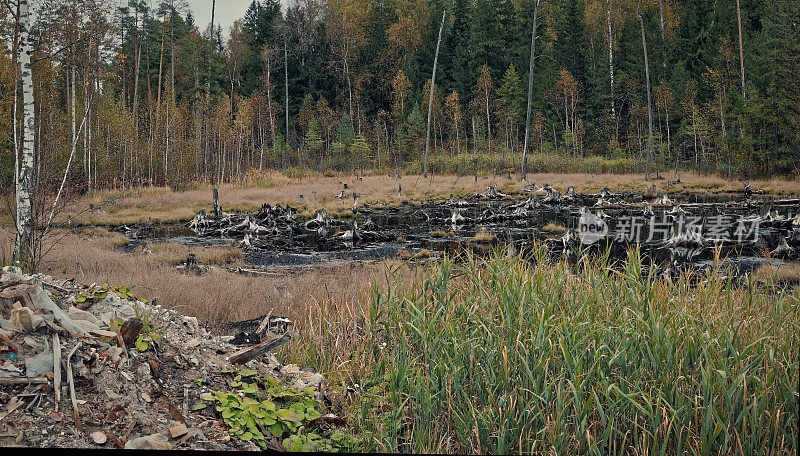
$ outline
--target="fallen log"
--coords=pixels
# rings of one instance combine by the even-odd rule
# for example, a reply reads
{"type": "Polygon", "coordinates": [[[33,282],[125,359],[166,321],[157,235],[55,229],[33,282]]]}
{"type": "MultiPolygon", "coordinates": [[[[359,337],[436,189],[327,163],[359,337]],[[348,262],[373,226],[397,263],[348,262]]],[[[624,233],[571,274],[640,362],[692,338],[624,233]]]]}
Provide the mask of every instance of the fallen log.
{"type": "Polygon", "coordinates": [[[259,357],[266,353],[275,349],[289,341],[291,338],[291,334],[287,332],[281,336],[261,343],[248,348],[231,355],[229,359],[231,363],[238,364],[243,364],[251,360],[259,357]]]}
{"type": "Polygon", "coordinates": [[[34,385],[38,385],[49,384],[49,380],[45,377],[22,377],[18,378],[0,378],[0,386],[26,385],[29,384],[34,385]]]}

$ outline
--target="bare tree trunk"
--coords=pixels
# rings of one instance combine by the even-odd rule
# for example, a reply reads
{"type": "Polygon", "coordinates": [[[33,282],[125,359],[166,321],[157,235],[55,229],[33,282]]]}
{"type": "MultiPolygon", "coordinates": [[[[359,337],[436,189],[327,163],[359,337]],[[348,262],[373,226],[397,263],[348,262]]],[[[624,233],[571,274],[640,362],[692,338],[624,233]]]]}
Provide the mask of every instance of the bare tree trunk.
{"type": "Polygon", "coordinates": [[[445,23],[446,13],[446,8],[443,12],[442,20],[438,36],[431,79],[429,99],[426,135],[426,145],[424,161],[424,178],[428,177],[429,152],[430,140],[430,132],[432,111],[435,86],[435,82],[436,70],[438,62],[438,57],[442,35],[443,28],[445,23]]]}
{"type": "Polygon", "coordinates": [[[724,96],[724,90],[720,95],[719,100],[720,116],[722,132],[722,145],[727,157],[728,179],[731,183],[732,181],[731,162],[730,157],[730,153],[727,144],[727,136],[723,102],[724,96]]]}
{"type": "MultiPolygon", "coordinates": [[[[162,84],[163,61],[164,53],[165,29],[162,21],[162,36],[160,52],[160,58],[158,78],[157,98],[156,113],[156,129],[158,128],[160,121],[161,94],[162,84]]],[[[164,155],[164,181],[166,184],[167,162],[167,154],[165,148],[164,155]]]]}
{"type": "Polygon", "coordinates": [[[644,24],[640,8],[641,4],[641,0],[637,9],[637,15],[641,26],[643,50],[644,54],[644,61],[646,73],[647,101],[648,99],[648,130],[647,153],[645,173],[645,180],[648,180],[649,176],[649,172],[650,162],[652,158],[652,134],[653,130],[652,125],[652,109],[650,85],[649,68],[645,33],[644,24]]]}
{"type": "MultiPolygon", "coordinates": [[[[286,31],[284,31],[284,59],[285,81],[285,123],[286,135],[285,139],[286,151],[288,151],[289,147],[289,97],[288,74],[288,45],[287,40],[286,31]]],[[[283,167],[283,154],[282,152],[281,163],[281,167],[283,167]]]]}
{"type": "Polygon", "coordinates": [[[271,91],[272,87],[271,78],[271,63],[268,58],[267,65],[267,93],[269,116],[270,126],[271,140],[271,144],[274,151],[275,144],[275,129],[273,111],[271,100],[271,91]]]}
{"type": "MultiPolygon", "coordinates": [[[[210,31],[210,45],[211,49],[208,52],[206,87],[206,103],[204,112],[205,116],[204,127],[208,126],[209,131],[206,131],[206,136],[204,156],[204,163],[206,175],[208,172],[208,163],[212,161],[210,147],[211,149],[211,141],[209,141],[209,135],[211,135],[209,118],[210,116],[210,94],[212,74],[212,63],[211,65],[214,49],[214,29],[215,7],[216,0],[212,0],[210,31]]],[[[209,179],[213,181],[213,175],[209,179]]]]}
{"type": "Polygon", "coordinates": [[[741,22],[740,4],[739,0],[736,1],[737,11],[738,32],[739,44],[740,62],[741,80],[742,98],[745,99],[745,74],[744,70],[743,49],[743,44],[741,22]]]}
{"type": "Polygon", "coordinates": [[[526,122],[525,131],[525,139],[523,151],[523,157],[521,175],[521,180],[525,182],[527,175],[527,158],[530,141],[530,128],[532,112],[533,75],[534,68],[535,48],[538,10],[540,2],[540,0],[536,0],[534,7],[533,28],[532,26],[530,53],[528,85],[526,122]]]}
{"type": "MultiPolygon", "coordinates": [[[[613,53],[613,36],[611,20],[611,11],[610,0],[607,0],[607,12],[608,40],[609,62],[610,90],[610,104],[612,117],[612,121],[616,119],[616,115],[614,101],[614,76],[613,53]]],[[[613,138],[616,139],[616,130],[615,128],[613,138]]]]}
{"type": "Polygon", "coordinates": [[[35,158],[34,142],[35,116],[32,69],[31,59],[33,50],[30,34],[31,15],[28,0],[19,0],[20,14],[19,30],[20,52],[19,62],[21,67],[23,123],[19,172],[16,183],[16,218],[17,228],[14,258],[16,264],[27,267],[31,265],[31,257],[33,221],[32,202],[34,162],[35,158]]]}
{"type": "Polygon", "coordinates": [[[15,17],[15,24],[12,51],[13,55],[12,60],[12,66],[14,70],[13,95],[12,111],[13,125],[13,141],[14,147],[15,169],[14,180],[17,181],[19,177],[20,155],[20,149],[18,127],[19,129],[17,111],[18,105],[19,71],[19,41],[21,14],[21,2],[17,2],[17,9],[15,17]]]}
{"type": "Polygon", "coordinates": [[[170,37],[171,59],[171,99],[174,98],[175,90],[175,59],[174,36],[174,25],[173,21],[174,7],[174,0],[170,0],[170,37]]]}
{"type": "Polygon", "coordinates": [[[133,109],[133,114],[135,129],[135,137],[138,138],[139,129],[138,114],[138,92],[140,68],[141,52],[141,46],[138,29],[138,8],[137,6],[135,17],[135,27],[136,31],[135,42],[135,52],[136,56],[134,82],[133,109]]]}

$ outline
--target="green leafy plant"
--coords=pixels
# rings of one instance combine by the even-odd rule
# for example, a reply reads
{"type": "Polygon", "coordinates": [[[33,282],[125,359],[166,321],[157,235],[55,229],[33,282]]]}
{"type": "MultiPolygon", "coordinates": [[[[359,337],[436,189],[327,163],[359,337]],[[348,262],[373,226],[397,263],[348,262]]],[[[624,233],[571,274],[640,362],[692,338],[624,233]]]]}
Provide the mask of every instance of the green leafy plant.
{"type": "Polygon", "coordinates": [[[113,292],[123,299],[137,301],[140,299],[135,295],[133,294],[129,287],[121,286],[111,286],[104,282],[100,287],[94,287],[76,296],[76,303],[81,304],[87,303],[92,304],[98,302],[106,297],[109,292],[113,292]]]}
{"type": "MultiPolygon", "coordinates": [[[[229,392],[215,391],[203,399],[216,403],[216,409],[229,427],[229,432],[243,440],[256,442],[261,448],[266,448],[267,437],[263,433],[267,431],[276,438],[297,433],[301,426],[309,421],[321,416],[313,398],[316,391],[312,388],[297,389],[282,387],[274,378],[267,376],[258,377],[256,371],[244,370],[236,374],[231,385],[235,390],[229,392]]],[[[314,438],[293,444],[301,447],[317,440],[314,438]]]]}
{"type": "Polygon", "coordinates": [[[329,452],[333,450],[333,448],[329,441],[315,433],[310,432],[306,434],[292,435],[283,440],[283,445],[288,451],[297,452],[329,452]]]}

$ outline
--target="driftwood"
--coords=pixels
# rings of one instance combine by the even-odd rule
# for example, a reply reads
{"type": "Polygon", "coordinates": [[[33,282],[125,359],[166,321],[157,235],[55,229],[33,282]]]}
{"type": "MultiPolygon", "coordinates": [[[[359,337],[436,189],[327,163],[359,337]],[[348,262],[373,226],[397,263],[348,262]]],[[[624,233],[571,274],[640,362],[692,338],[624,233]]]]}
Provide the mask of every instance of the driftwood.
{"type": "Polygon", "coordinates": [[[24,404],[24,401],[21,400],[17,397],[15,397],[16,403],[12,405],[9,409],[4,415],[0,416],[0,421],[4,420],[4,419],[10,415],[24,404]]]}
{"type": "Polygon", "coordinates": [[[260,336],[267,328],[269,324],[270,318],[274,309],[270,309],[270,311],[265,317],[262,321],[257,329],[256,329],[255,333],[259,335],[260,336]]]}
{"type": "Polygon", "coordinates": [[[272,339],[253,346],[233,354],[229,359],[231,363],[238,364],[243,364],[251,360],[259,357],[266,353],[275,349],[289,341],[291,338],[291,334],[287,332],[281,336],[272,339]]]}
{"type": "Polygon", "coordinates": [[[53,350],[54,372],[54,377],[55,409],[58,412],[61,396],[61,346],[58,334],[53,334],[53,350]]]}
{"type": "Polygon", "coordinates": [[[78,434],[83,434],[82,427],[78,410],[78,406],[75,391],[73,374],[70,360],[76,351],[83,343],[78,342],[69,353],[66,359],[67,378],[70,389],[70,398],[72,403],[74,420],[78,434]]]}
{"type": "Polygon", "coordinates": [[[28,384],[35,385],[40,385],[49,384],[49,380],[45,377],[23,377],[19,378],[0,378],[0,386],[8,386],[28,384]]]}
{"type": "Polygon", "coordinates": [[[119,331],[119,334],[124,343],[124,348],[133,346],[140,334],[143,328],[143,324],[142,320],[136,317],[133,317],[124,322],[119,331]]]}

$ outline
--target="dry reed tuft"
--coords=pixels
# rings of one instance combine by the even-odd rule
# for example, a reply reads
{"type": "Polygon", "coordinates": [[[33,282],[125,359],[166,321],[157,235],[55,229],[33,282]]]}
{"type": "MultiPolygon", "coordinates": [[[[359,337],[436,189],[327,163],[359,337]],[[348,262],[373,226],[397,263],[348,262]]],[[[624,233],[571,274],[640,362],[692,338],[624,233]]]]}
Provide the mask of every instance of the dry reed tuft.
{"type": "Polygon", "coordinates": [[[475,243],[490,243],[494,242],[497,238],[494,234],[483,230],[479,230],[469,241],[475,243]]]}
{"type": "Polygon", "coordinates": [[[542,227],[542,231],[549,232],[562,232],[566,230],[564,226],[550,222],[551,223],[549,223],[542,227]]]}

